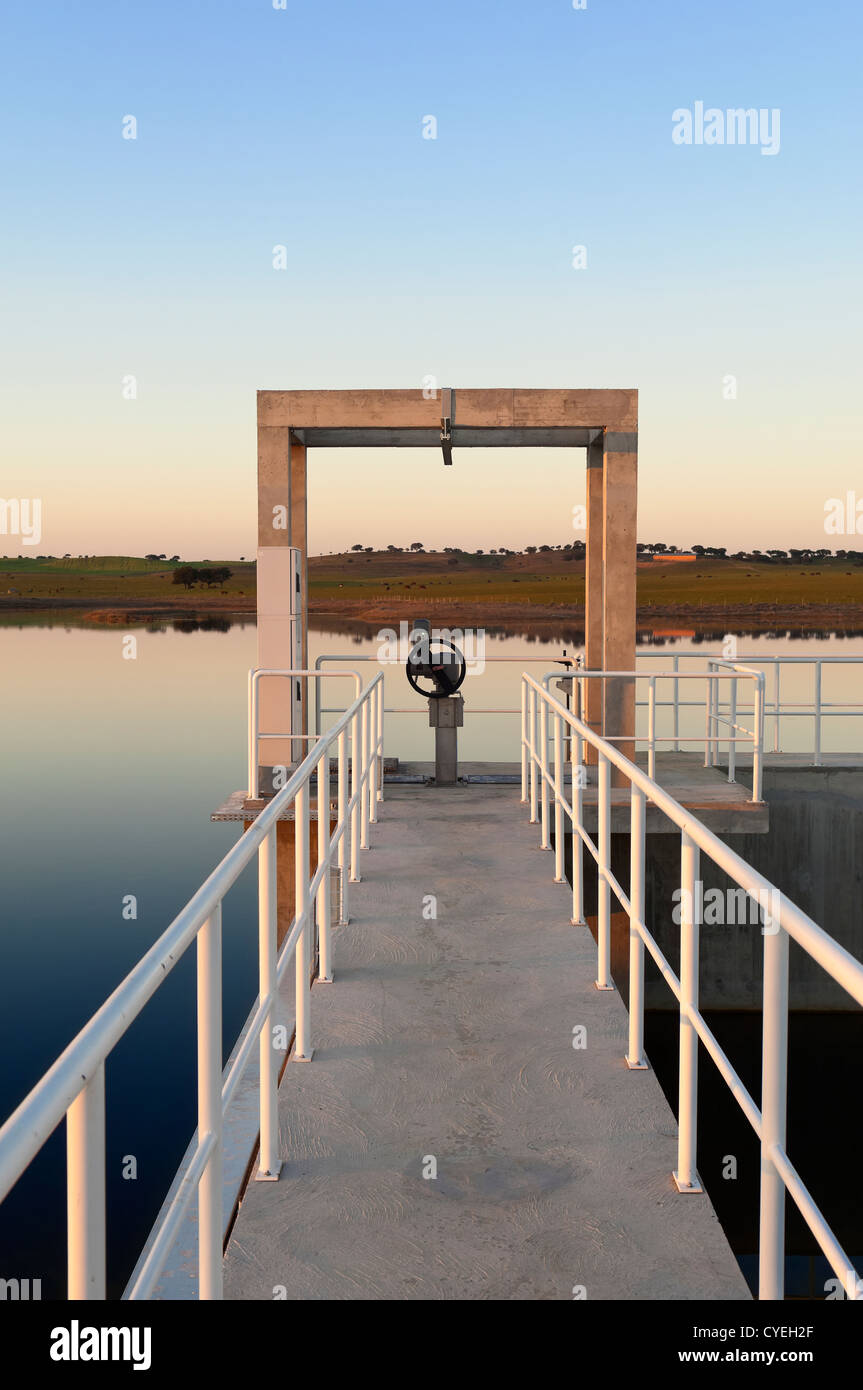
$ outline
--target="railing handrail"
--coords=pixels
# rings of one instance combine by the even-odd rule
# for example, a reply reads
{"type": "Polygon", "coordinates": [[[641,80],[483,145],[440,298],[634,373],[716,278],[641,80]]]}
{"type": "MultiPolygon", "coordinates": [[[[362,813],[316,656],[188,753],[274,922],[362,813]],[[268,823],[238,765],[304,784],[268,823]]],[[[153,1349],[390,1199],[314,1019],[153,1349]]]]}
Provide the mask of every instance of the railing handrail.
{"type": "MultiPolygon", "coordinates": [[[[265,808],[249,817],[253,822],[152,946],[81,1029],[0,1128],[0,1200],[4,1199],[61,1121],[95,1089],[104,1108],[104,1065],[108,1056],[194,940],[220,913],[222,900],[257,853],[267,851],[275,885],[275,825],[291,803],[302,797],[306,819],[308,815],[307,790],[326,758],[326,778],[329,783],[329,751],[334,743],[340,744],[340,824],[330,837],[328,816],[319,817],[319,836],[326,826],[326,853],[329,862],[336,847],[344,858],[343,846],[349,827],[358,823],[357,808],[362,804],[363,843],[365,848],[369,810],[365,802],[367,788],[380,799],[377,764],[383,753],[379,722],[372,737],[366,711],[381,706],[382,673],[376,674],[335,724],[314,746],[265,808]],[[362,758],[355,756],[352,794],[348,800],[345,793],[346,761],[344,756],[349,726],[363,718],[362,758]]],[[[291,933],[294,945],[307,925],[326,864],[320,862],[315,875],[298,883],[297,910],[291,933]]],[[[77,1228],[88,1249],[81,1258],[85,1267],[98,1259],[100,1215],[88,1209],[85,1217],[87,1229],[77,1228]]],[[[104,1297],[104,1250],[102,1276],[77,1278],[72,1292],[72,1257],[70,1249],[70,1297],[104,1297]]],[[[203,1171],[213,1149],[212,1136],[201,1133],[193,1164],[203,1171]]],[[[81,1153],[93,1157],[87,1146],[100,1127],[85,1106],[81,1153]]],[[[272,987],[264,999],[261,989],[258,1011],[259,1032],[274,1003],[272,987]]],[[[221,1035],[210,1040],[217,1062],[221,1088],[221,1035]]],[[[267,910],[275,941],[275,896],[272,892],[267,910]]],[[[86,1172],[77,1174],[76,1181],[86,1186],[95,1179],[86,1172]]],[[[279,965],[283,970],[291,941],[286,940],[279,965]]],[[[104,1196],[104,1151],[100,1174],[104,1196]]],[[[104,1201],[100,1225],[104,1241],[104,1201]]],[[[190,1199],[191,1191],[185,1191],[183,1205],[190,1199]]],[[[104,1117],[100,1130],[104,1145],[104,1117]]]]}
{"type": "MultiPolygon", "coordinates": [[[[763,677],[772,672],[772,697],[763,689],[752,704],[737,705],[736,693],[733,701],[740,715],[754,714],[763,727],[768,719],[773,721],[772,753],[780,753],[782,719],[811,719],[815,723],[811,751],[814,765],[822,766],[822,724],[825,719],[863,719],[863,701],[827,701],[822,698],[822,667],[826,665],[863,665],[863,656],[786,656],[746,653],[736,658],[719,657],[708,651],[665,652],[643,651],[635,653],[636,663],[671,661],[672,671],[655,672],[648,669],[625,672],[584,671],[582,650],[562,660],[559,675],[567,678],[581,673],[589,677],[625,676],[631,674],[642,681],[655,674],[658,680],[671,679],[673,687],[672,699],[653,699],[653,709],[672,710],[672,735],[655,735],[655,741],[671,744],[675,752],[681,751],[681,743],[705,743],[705,766],[717,766],[714,744],[728,744],[728,781],[735,781],[736,763],[734,741],[718,735],[718,724],[728,722],[719,710],[718,692],[712,692],[708,699],[706,736],[680,732],[680,710],[704,708],[701,702],[679,699],[679,680],[706,675],[706,671],[689,672],[681,669],[680,662],[701,662],[710,670],[720,661],[754,673],[761,667],[768,668],[758,673],[763,677]],[[781,703],[780,694],[782,667],[787,664],[814,668],[815,692],[811,701],[781,703]]],[[[377,655],[323,653],[316,658],[316,671],[330,661],[377,662],[377,655]]],[[[483,663],[514,663],[538,665],[551,659],[547,656],[488,656],[483,656],[483,663]]],[[[315,685],[315,729],[320,730],[322,715],[340,713],[336,707],[322,707],[320,682],[315,685]]],[[[519,715],[518,707],[476,708],[467,706],[465,715],[519,715]]],[[[387,714],[420,716],[424,711],[412,708],[386,707],[387,714]]],[[[650,708],[651,701],[636,700],[636,709],[650,708]]],[[[762,726],[762,754],[765,748],[762,726]]]]}
{"type": "Polygon", "coordinates": [[[360,697],[362,689],[362,678],[359,672],[348,668],[324,672],[320,669],[258,668],[249,669],[248,680],[248,792],[250,799],[258,799],[258,746],[261,738],[309,741],[320,737],[320,721],[316,718],[316,727],[312,734],[292,732],[272,732],[262,733],[259,728],[259,686],[261,679],[268,677],[292,678],[301,679],[310,678],[319,680],[325,676],[335,678],[353,678],[356,685],[356,698],[360,697]]]}
{"type": "MultiPolygon", "coordinates": [[[[778,890],[767,878],[756,870],[665,790],[612,745],[579,720],[530,676],[525,673],[524,680],[543,695],[558,714],[586,741],[603,754],[620,771],[664,814],[720,867],[757,898],[760,892],[777,894],[778,890]]],[[[791,901],[782,894],[779,922],[856,1001],[863,1006],[863,965],[791,901]],[[832,959],[838,968],[851,967],[856,985],[846,984],[829,964],[832,959]]]]}
{"type": "Polygon", "coordinates": [[[614,746],[579,719],[528,673],[522,675],[522,802],[528,801],[524,759],[529,758],[531,823],[538,822],[537,769],[542,779],[542,848],[549,849],[549,795],[554,799],[555,881],[564,882],[563,815],[569,816],[572,838],[572,922],[583,925],[582,841],[598,866],[597,987],[613,990],[610,972],[610,896],[613,891],[630,920],[630,1005],[628,1066],[643,1070],[644,948],[649,950],[679,1003],[681,1021],[678,1168],[674,1176],[679,1191],[702,1191],[695,1171],[697,1135],[697,1043],[700,1038],[760,1140],[762,1173],[759,1298],[782,1298],[784,1283],[784,1201],[789,1192],[851,1300],[863,1298],[863,1283],[789,1159],[786,1150],[788,987],[788,942],[792,937],[857,1003],[863,1006],[863,964],[614,746]],[[699,919],[694,906],[701,850],[764,910],[763,1063],[761,1108],[756,1105],[698,1008],[699,919]],[[681,972],[676,976],[644,920],[646,806],[649,801],[681,831],[681,972]],[[582,740],[597,752],[599,781],[597,845],[582,825],[582,789],[573,777],[572,802],[563,794],[562,729],[567,724],[575,738],[580,762],[582,740]],[[630,890],[627,896],[612,872],[610,850],[611,767],[615,767],[630,784],[630,890]],[[548,769],[548,715],[554,718],[554,775],[548,769]],[[535,728],[539,711],[541,734],[535,728]]]}

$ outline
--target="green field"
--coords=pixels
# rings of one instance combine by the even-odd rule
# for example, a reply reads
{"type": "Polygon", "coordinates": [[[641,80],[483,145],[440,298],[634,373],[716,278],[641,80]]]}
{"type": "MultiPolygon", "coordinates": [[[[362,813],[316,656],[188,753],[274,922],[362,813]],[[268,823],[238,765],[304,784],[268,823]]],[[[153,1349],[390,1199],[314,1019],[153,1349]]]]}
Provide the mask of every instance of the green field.
{"type": "MultiPolygon", "coordinates": [[[[584,562],[557,551],[534,555],[398,554],[385,553],[311,557],[308,567],[311,608],[332,612],[343,606],[348,614],[364,603],[377,605],[424,598],[444,604],[477,603],[499,607],[580,606],[584,601],[584,562]]],[[[863,607],[863,562],[832,558],[814,564],[754,562],[712,558],[689,562],[656,561],[638,564],[638,607],[791,606],[863,607]]],[[[5,608],[13,607],[17,596],[25,603],[76,604],[92,600],[95,604],[154,601],[252,609],[255,596],[255,566],[251,562],[216,559],[182,561],[198,568],[227,564],[234,573],[224,585],[208,588],[199,584],[189,591],[171,581],[177,564],[125,556],[101,556],[84,559],[0,559],[0,594],[5,608]]]]}

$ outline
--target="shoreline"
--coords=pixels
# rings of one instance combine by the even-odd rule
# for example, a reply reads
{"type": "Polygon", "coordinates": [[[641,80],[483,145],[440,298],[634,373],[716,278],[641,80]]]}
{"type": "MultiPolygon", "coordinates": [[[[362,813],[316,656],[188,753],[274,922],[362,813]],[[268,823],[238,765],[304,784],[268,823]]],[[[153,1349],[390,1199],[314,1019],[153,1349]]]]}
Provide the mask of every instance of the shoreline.
{"type": "MultiPolygon", "coordinates": [[[[315,627],[326,626],[327,622],[365,625],[376,630],[397,626],[424,613],[433,621],[439,616],[441,627],[505,630],[529,625],[532,629],[559,628],[564,624],[584,627],[584,607],[563,604],[459,602],[428,599],[383,601],[359,599],[312,599],[309,603],[309,623],[315,627]]],[[[834,629],[863,628],[863,606],[856,604],[694,604],[640,605],[635,616],[639,630],[674,628],[686,630],[664,634],[684,636],[693,630],[723,635],[736,627],[752,631],[771,631],[784,626],[798,631],[834,629]]],[[[70,598],[59,602],[52,598],[15,596],[13,603],[0,595],[0,617],[34,616],[40,613],[75,616],[95,626],[137,625],[168,620],[205,620],[209,618],[256,618],[255,602],[227,601],[215,596],[208,602],[128,600],[121,604],[112,599],[70,598]]]]}

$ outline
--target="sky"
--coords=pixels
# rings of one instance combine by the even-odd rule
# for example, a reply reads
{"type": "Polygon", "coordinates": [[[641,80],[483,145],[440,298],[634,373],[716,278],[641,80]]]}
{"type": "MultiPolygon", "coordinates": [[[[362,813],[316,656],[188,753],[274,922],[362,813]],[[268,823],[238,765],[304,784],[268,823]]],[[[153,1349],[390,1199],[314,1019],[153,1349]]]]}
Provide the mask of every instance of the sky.
{"type": "MultiPolygon", "coordinates": [[[[709,7],[686,0],[530,0],[369,0],[232,0],[6,2],[0,20],[0,257],[0,497],[41,500],[40,543],[0,533],[2,553],[162,553],[222,559],[255,553],[257,389],[454,386],[637,387],[640,393],[639,540],[738,547],[854,545],[824,533],[825,505],[863,486],[861,475],[859,69],[863,16],[852,1],[735,0],[709,7]],[[697,101],[707,110],[762,109],[770,123],[753,143],[675,143],[697,101]]],[[[584,498],[583,451],[460,450],[447,470],[436,451],[310,451],[310,550],[328,552],[356,543],[519,547],[573,540],[572,511],[584,498]]]]}

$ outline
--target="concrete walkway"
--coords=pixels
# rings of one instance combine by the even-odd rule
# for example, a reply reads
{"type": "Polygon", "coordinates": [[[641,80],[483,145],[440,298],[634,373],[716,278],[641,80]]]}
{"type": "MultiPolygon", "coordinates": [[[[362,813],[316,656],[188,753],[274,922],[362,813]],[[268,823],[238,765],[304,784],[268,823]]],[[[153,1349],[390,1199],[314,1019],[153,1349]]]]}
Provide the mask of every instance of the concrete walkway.
{"type": "Polygon", "coordinates": [[[679,1196],[672,1183],[677,1127],[653,1073],[625,1069],[627,1015],[618,996],[595,991],[595,948],[588,930],[569,925],[570,891],[553,883],[553,856],[538,849],[537,827],[529,827],[516,789],[481,786],[446,789],[404,787],[389,789],[351,904],[352,923],[336,931],[335,983],[312,988],[313,1062],[288,1064],[280,1089],[281,1144],[286,1163],[279,1182],[249,1184],[225,1255],[226,1298],[271,1300],[282,1285],[289,1299],[572,1299],[577,1285],[592,1299],[748,1299],[748,1290],[706,1196],[679,1196]],[[573,1028],[586,1027],[587,1049],[572,1048],[573,1028]]]}

